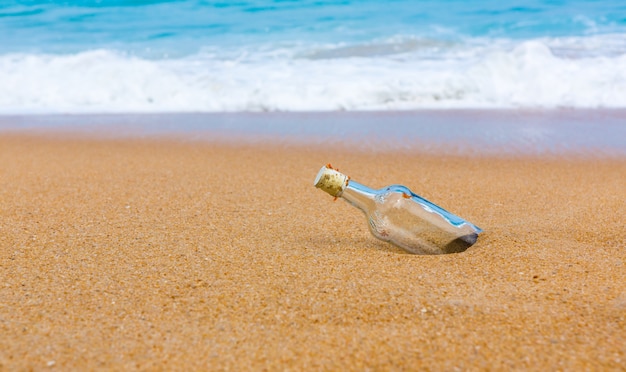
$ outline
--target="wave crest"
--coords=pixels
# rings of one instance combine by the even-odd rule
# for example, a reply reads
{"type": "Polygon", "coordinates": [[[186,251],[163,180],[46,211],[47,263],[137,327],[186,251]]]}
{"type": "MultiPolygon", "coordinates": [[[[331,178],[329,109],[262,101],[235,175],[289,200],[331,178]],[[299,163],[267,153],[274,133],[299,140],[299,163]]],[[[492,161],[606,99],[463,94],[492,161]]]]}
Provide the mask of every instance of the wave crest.
{"type": "Polygon", "coordinates": [[[534,40],[518,43],[499,43],[476,45],[427,45],[430,54],[437,47],[445,50],[425,56],[422,49],[416,53],[414,43],[403,53],[381,53],[381,47],[375,48],[376,53],[367,55],[368,48],[348,47],[329,49],[332,59],[315,49],[311,49],[310,58],[302,58],[302,51],[246,51],[230,57],[214,53],[203,53],[180,59],[148,60],[108,50],[87,51],[71,55],[15,54],[0,55],[0,113],[63,112],[167,112],[361,110],[438,108],[591,107],[626,107],[626,54],[622,52],[602,55],[572,55],[560,51],[569,50],[563,41],[534,40]]]}

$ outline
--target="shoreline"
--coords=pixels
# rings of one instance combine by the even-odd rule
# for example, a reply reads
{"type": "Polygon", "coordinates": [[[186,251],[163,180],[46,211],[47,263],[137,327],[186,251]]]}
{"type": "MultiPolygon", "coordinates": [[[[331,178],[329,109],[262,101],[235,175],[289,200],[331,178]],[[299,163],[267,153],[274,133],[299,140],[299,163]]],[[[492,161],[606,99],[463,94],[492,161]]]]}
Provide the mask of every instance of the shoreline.
{"type": "Polygon", "coordinates": [[[449,110],[314,112],[255,112],[207,113],[74,114],[0,115],[0,134],[28,132],[57,135],[120,139],[133,138],[169,139],[217,143],[252,144],[274,143],[279,145],[309,146],[340,145],[356,151],[393,152],[397,151],[440,154],[506,156],[514,155],[626,157],[626,127],[622,124],[626,118],[626,109],[455,109],[449,110]]]}
{"type": "Polygon", "coordinates": [[[626,208],[625,157],[592,156],[471,156],[413,151],[369,152],[341,146],[325,151],[314,145],[259,143],[225,143],[154,136],[114,137],[28,130],[0,132],[0,292],[0,369],[235,369],[359,370],[368,369],[621,369],[626,358],[626,243],[621,216],[626,208]],[[315,189],[312,184],[319,167],[328,162],[371,188],[398,183],[484,229],[476,244],[463,253],[439,256],[413,256],[371,237],[360,211],[315,189]]]}

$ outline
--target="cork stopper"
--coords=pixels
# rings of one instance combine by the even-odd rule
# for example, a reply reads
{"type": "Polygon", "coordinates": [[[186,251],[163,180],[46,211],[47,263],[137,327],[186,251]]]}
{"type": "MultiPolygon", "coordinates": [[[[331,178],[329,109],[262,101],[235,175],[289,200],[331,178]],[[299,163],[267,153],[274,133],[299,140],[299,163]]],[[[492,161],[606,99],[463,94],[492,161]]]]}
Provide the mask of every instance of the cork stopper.
{"type": "Polygon", "coordinates": [[[314,182],[314,186],[326,192],[332,196],[337,197],[341,196],[343,191],[347,185],[349,178],[345,175],[334,169],[328,164],[320,169],[314,182]]]}

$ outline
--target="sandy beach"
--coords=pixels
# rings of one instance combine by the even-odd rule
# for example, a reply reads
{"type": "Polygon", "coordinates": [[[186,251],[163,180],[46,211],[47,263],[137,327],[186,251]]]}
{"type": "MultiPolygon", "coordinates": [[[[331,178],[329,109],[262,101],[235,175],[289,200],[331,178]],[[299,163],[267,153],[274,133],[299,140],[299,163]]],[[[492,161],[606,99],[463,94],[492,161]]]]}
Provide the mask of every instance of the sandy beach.
{"type": "Polygon", "coordinates": [[[296,370],[623,370],[626,365],[626,157],[453,155],[390,151],[375,154],[353,149],[262,143],[241,144],[200,141],[36,134],[14,131],[0,136],[0,370],[296,370]],[[312,184],[319,167],[329,162],[358,181],[374,188],[399,183],[484,229],[477,243],[464,253],[438,256],[413,256],[370,236],[362,212],[315,189],[312,184]]]}

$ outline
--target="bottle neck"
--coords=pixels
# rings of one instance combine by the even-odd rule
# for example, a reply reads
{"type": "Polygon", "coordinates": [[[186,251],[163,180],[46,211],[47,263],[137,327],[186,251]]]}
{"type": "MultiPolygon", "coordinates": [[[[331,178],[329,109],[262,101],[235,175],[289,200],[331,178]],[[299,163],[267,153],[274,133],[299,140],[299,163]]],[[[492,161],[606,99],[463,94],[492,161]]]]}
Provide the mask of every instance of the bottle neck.
{"type": "Polygon", "coordinates": [[[366,212],[370,211],[374,209],[376,190],[370,188],[357,182],[350,180],[340,196],[348,202],[354,206],[366,212]]]}

